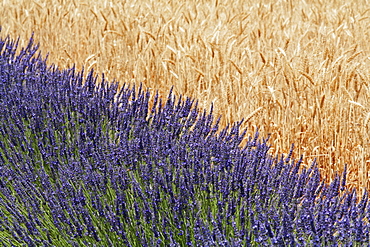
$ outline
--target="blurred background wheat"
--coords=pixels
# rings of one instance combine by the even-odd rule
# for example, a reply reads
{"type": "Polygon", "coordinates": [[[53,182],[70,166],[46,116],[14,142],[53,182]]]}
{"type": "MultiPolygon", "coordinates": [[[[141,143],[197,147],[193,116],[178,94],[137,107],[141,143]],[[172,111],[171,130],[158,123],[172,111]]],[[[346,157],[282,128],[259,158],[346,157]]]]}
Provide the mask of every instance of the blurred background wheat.
{"type": "Polygon", "coordinates": [[[48,61],[62,68],[70,67],[75,64],[77,68],[94,69],[97,74],[104,73],[108,80],[116,79],[122,83],[143,83],[144,88],[149,88],[165,97],[173,85],[175,94],[188,96],[198,99],[200,107],[208,110],[213,102],[215,116],[222,115],[222,126],[243,119],[250,135],[258,128],[262,136],[267,137],[270,133],[271,155],[287,153],[295,142],[294,158],[304,154],[304,163],[307,167],[316,158],[324,179],[330,180],[348,164],[348,186],[363,192],[363,188],[370,188],[368,177],[370,162],[370,146],[368,130],[370,126],[369,41],[370,9],[365,9],[369,1],[318,1],[251,1],[167,1],[161,0],[119,1],[9,0],[1,0],[0,11],[1,36],[20,37],[20,46],[26,45],[32,33],[36,42],[40,43],[43,54],[49,53],[48,61]]]}

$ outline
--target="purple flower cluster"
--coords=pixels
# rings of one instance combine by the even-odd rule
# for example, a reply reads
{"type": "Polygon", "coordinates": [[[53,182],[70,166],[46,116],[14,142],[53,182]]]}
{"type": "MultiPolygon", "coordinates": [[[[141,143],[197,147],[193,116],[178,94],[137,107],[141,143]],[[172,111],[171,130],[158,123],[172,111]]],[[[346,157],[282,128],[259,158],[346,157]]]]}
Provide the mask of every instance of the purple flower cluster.
{"type": "Polygon", "coordinates": [[[100,80],[90,71],[87,75],[74,69],[62,70],[54,66],[48,66],[31,39],[27,47],[18,51],[17,43],[8,38],[0,40],[0,243],[5,246],[268,246],[361,246],[369,243],[370,209],[367,193],[358,199],[355,191],[348,191],[345,187],[346,172],[329,184],[323,183],[315,163],[308,169],[302,169],[300,160],[295,162],[291,157],[272,157],[268,155],[268,140],[259,139],[258,133],[241,148],[241,142],[245,137],[245,131],[240,131],[241,121],[220,130],[212,114],[200,111],[192,99],[175,98],[171,91],[165,103],[155,94],[153,106],[149,108],[150,94],[141,88],[124,86],[119,90],[116,82],[107,82],[103,75],[100,80]]]}

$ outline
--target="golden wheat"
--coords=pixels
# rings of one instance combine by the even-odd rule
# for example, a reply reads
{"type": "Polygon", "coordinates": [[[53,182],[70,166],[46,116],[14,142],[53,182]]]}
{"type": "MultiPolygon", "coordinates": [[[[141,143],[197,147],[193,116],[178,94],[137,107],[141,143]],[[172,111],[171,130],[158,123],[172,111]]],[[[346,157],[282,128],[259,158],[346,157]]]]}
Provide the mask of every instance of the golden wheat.
{"type": "Polygon", "coordinates": [[[216,114],[223,116],[221,125],[247,118],[245,124],[250,135],[258,128],[263,137],[271,134],[271,153],[288,153],[292,142],[296,144],[295,156],[304,155],[304,163],[308,165],[315,157],[324,176],[331,180],[336,171],[342,172],[345,162],[349,168],[348,185],[352,188],[370,187],[368,179],[370,160],[370,147],[368,129],[370,105],[370,90],[367,76],[370,70],[368,34],[369,36],[370,13],[365,0],[343,2],[338,0],[326,2],[317,0],[309,1],[210,1],[183,1],[143,0],[121,1],[115,0],[81,1],[47,0],[3,0],[0,5],[0,15],[1,35],[20,36],[20,46],[25,45],[33,31],[36,42],[40,42],[41,50],[49,53],[49,62],[67,68],[74,64],[79,68],[93,69],[99,74],[104,72],[109,81],[115,79],[123,83],[142,83],[146,87],[157,90],[164,98],[173,85],[175,93],[199,99],[200,107],[208,109],[213,101],[216,114]]]}

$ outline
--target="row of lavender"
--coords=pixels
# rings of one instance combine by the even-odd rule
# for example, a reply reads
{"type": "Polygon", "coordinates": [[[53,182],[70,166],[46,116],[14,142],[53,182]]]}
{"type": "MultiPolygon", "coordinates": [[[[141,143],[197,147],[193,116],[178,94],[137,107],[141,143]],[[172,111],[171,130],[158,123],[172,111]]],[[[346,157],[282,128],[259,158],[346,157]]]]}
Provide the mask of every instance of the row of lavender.
{"type": "Polygon", "coordinates": [[[329,185],[320,181],[320,175],[316,166],[300,171],[300,161],[296,162],[288,157],[274,158],[267,154],[269,147],[257,134],[241,149],[240,144],[246,133],[241,133],[240,122],[220,131],[211,113],[200,112],[192,99],[176,99],[171,93],[163,103],[156,94],[151,108],[149,93],[136,87],[118,89],[117,83],[97,79],[91,71],[86,75],[73,69],[63,70],[47,65],[32,40],[25,49],[17,49],[17,43],[6,37],[0,41],[0,243],[5,246],[223,246],[358,246],[369,242],[369,213],[368,194],[356,199],[356,192],[345,190],[345,173],[329,185]]]}

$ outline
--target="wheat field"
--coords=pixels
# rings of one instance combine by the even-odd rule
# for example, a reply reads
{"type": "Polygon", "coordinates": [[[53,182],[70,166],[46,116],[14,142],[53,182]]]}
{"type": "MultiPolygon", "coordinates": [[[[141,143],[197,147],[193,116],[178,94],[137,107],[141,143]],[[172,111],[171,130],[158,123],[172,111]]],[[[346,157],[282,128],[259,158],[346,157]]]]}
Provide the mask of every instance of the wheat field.
{"type": "Polygon", "coordinates": [[[364,0],[343,2],[338,0],[324,1],[317,0],[305,1],[282,0],[276,1],[217,1],[179,1],[149,0],[113,1],[17,0],[1,0],[0,15],[1,36],[20,37],[20,46],[26,45],[33,32],[43,54],[49,53],[48,63],[64,68],[74,66],[87,70],[94,69],[97,75],[103,73],[110,82],[115,79],[121,83],[140,84],[154,92],[158,90],[162,97],[166,97],[172,86],[176,95],[188,96],[199,100],[199,108],[209,110],[213,102],[215,116],[222,116],[221,126],[244,119],[250,136],[258,129],[263,137],[270,135],[271,155],[288,154],[292,143],[296,144],[292,155],[297,159],[303,154],[303,164],[309,166],[315,158],[324,178],[330,180],[348,164],[348,186],[362,193],[365,188],[370,188],[368,177],[370,162],[370,143],[369,139],[370,117],[370,46],[369,42],[370,10],[365,8],[369,2],[364,0]]]}

